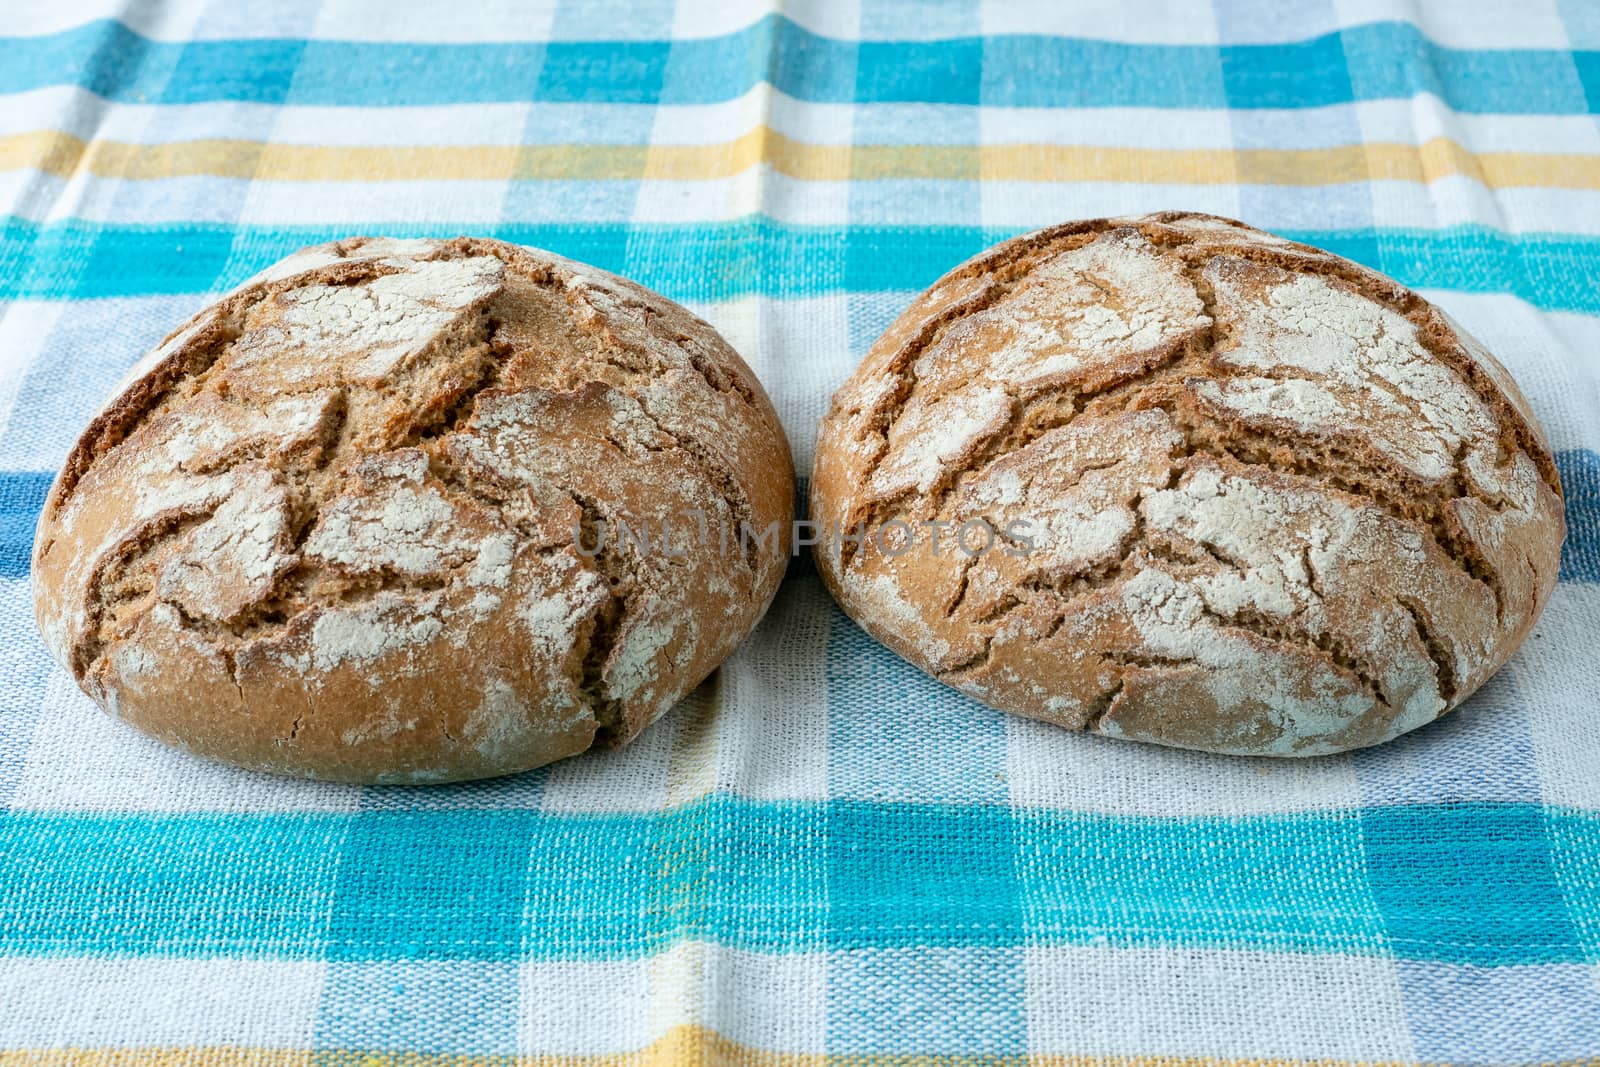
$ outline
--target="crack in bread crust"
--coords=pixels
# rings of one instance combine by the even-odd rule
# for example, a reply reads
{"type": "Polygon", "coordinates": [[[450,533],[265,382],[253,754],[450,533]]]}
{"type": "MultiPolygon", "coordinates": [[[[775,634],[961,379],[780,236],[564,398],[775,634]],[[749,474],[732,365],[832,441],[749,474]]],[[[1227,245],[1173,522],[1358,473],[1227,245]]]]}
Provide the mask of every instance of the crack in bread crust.
{"type": "Polygon", "coordinates": [[[812,518],[837,530],[959,519],[972,492],[1013,494],[1001,517],[1027,506],[1060,509],[1055,534],[1116,549],[1068,568],[910,563],[836,534],[818,547],[819,569],[836,596],[867,629],[931,673],[1002,709],[1184,747],[1283,755],[1337,751],[1383,740],[1435,717],[1469,695],[1516,648],[1545,602],[1564,529],[1555,463],[1515,386],[1487,353],[1417,294],[1350,262],[1216,217],[1173,214],[1069,223],[999,245],[948,273],[891,326],[835,397],[818,439],[812,518]],[[1147,507],[1183,505],[1232,515],[1242,494],[1258,493],[1286,555],[1257,543],[1248,562],[1204,540],[1179,545],[1144,521],[1147,507]],[[1076,454],[1138,415],[1155,417],[1179,439],[1158,484],[1088,505],[1134,469],[1076,454]],[[1150,649],[1150,641],[1182,644],[1160,611],[1283,646],[1283,653],[1248,654],[1223,634],[1192,638],[1194,656],[1150,649]],[[1179,591],[1142,605],[1116,604],[1148,571],[1189,561],[1179,591]],[[1240,672],[1275,670],[1281,691],[1264,703],[1227,686],[1240,672]],[[1183,722],[1157,709],[1161,701],[1218,708],[1212,730],[1202,710],[1183,722]],[[1035,657],[1018,641],[1058,649],[1058,663],[1035,657]],[[1165,664],[1160,677],[1140,675],[1140,662],[1165,664]],[[1361,572],[1372,589],[1356,590],[1348,574],[1361,572]]]}
{"type": "MultiPolygon", "coordinates": [[[[1196,262],[1181,259],[1183,272],[1200,297],[1209,325],[1189,351],[1174,347],[1139,371],[1097,389],[1041,389],[1026,398],[1015,397],[1011,416],[1002,430],[991,436],[967,465],[926,495],[907,490],[896,499],[876,501],[852,519],[875,525],[897,514],[894,504],[911,498],[921,512],[937,515],[959,475],[979,473],[990,463],[1027,444],[1035,435],[1075,419],[1092,400],[1120,396],[1139,403],[1141,393],[1174,369],[1190,368],[1210,379],[1233,377],[1238,371],[1205,362],[1217,344],[1217,308],[1209,285],[1203,284],[1196,262]],[[1066,409],[1067,416],[1035,425],[1027,415],[1036,408],[1066,409]]],[[[864,479],[869,480],[888,449],[888,437],[916,386],[915,360],[965,316],[992,308],[1004,300],[1027,275],[1022,266],[1081,246],[1119,220],[1100,220],[1098,224],[1072,224],[1014,240],[951,272],[955,275],[983,268],[1003,278],[984,289],[982,299],[953,307],[933,319],[892,361],[899,384],[865,431],[881,440],[864,479]]],[[[1284,253],[1248,248],[1250,255],[1366,285],[1363,296],[1405,315],[1432,312],[1432,307],[1410,292],[1387,286],[1373,288],[1371,278],[1308,246],[1295,246],[1317,256],[1311,265],[1288,259],[1284,253]]],[[[1447,530],[1436,506],[1466,492],[1497,503],[1461,479],[1458,469],[1444,490],[1430,493],[1433,512],[1425,519],[1462,568],[1499,594],[1498,580],[1474,546],[1447,530]]],[[[1519,412],[1507,408],[1521,449],[1539,460],[1548,456],[1519,412]]],[[[1365,497],[1403,517],[1411,517],[1388,497],[1344,481],[1337,487],[1365,497]]],[[[1483,400],[1504,404],[1495,386],[1481,373],[1467,376],[1465,381],[1483,400]]],[[[1182,249],[1194,245],[1194,236],[1168,230],[1160,233],[1162,247],[1182,249]]],[[[1314,478],[1334,479],[1336,473],[1315,468],[1316,452],[1303,455],[1301,473],[1314,478]]],[[[1199,411],[1190,430],[1222,431],[1227,424],[1199,411]]],[[[1303,434],[1285,433],[1283,443],[1304,449],[1324,444],[1303,434]]],[[[1552,461],[1539,464],[1548,485],[1559,494],[1559,477],[1552,461]]],[[[1415,400],[1378,379],[1380,386],[1416,410],[1415,400]]],[[[1219,441],[1218,450],[1239,456],[1219,441]]],[[[1436,345],[1429,352],[1444,362],[1436,345]]]]}
{"type": "MultiPolygon", "coordinates": [[[[226,357],[251,312],[281,291],[281,287],[244,288],[219,303],[207,307],[162,340],[151,355],[172,349],[148,368],[135,367],[121,387],[114,391],[112,401],[94,418],[69,453],[45,506],[51,514],[68,504],[79,482],[94,464],[175,401],[181,400],[176,391],[181,387],[198,388],[220,360],[226,357]],[[185,336],[198,327],[198,336],[185,336]]],[[[360,261],[329,279],[331,285],[357,285],[389,269],[372,261],[360,261]]]]}
{"type": "Polygon", "coordinates": [[[703,678],[761,616],[785,570],[787,544],[752,545],[732,563],[692,550],[674,565],[637,567],[614,551],[580,552],[574,534],[596,515],[660,514],[668,503],[702,503],[711,517],[788,530],[794,494],[786,443],[759,382],[712,328],[658,295],[591,268],[497,241],[351,239],[302,251],[199,314],[144,360],[75,446],[41,516],[35,561],[37,611],[48,642],[98,702],[166,741],[260,769],[355,781],[456,779],[519,770],[581,750],[597,738],[622,745],[703,678]],[[249,712],[233,726],[210,727],[218,701],[249,712]]]}

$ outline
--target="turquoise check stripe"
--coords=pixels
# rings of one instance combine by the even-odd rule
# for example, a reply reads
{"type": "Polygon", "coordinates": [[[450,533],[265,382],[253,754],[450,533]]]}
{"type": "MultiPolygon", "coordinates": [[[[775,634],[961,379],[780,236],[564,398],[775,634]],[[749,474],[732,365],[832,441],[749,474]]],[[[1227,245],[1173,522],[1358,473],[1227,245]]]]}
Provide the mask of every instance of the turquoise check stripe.
{"type": "Polygon", "coordinates": [[[1286,44],[1134,45],[1082,38],[1023,35],[957,37],[930,42],[846,41],[818,35],[782,17],[769,17],[733,34],[686,40],[425,44],[286,39],[169,42],[149,39],[116,21],[99,21],[51,35],[0,39],[0,93],[71,84],[118,102],[175,104],[220,101],[342,106],[386,106],[500,102],[713,103],[737,98],[764,81],[798,100],[822,103],[922,102],[1019,107],[1294,108],[1434,93],[1466,113],[1584,114],[1600,110],[1600,52],[1537,50],[1459,50],[1438,46],[1410,23],[1377,22],[1286,44]],[[1013,76],[1018,72],[1073,71],[1071,78],[1013,76]],[[771,55],[805,56],[805,62],[768,64],[771,55]],[[536,74],[532,77],[503,77],[507,70],[536,74]]]}
{"type": "Polygon", "coordinates": [[[944,1062],[1297,1063],[1580,1067],[1600,1053],[1600,733],[1600,411],[1600,239],[1585,162],[1600,156],[1600,8],[1592,2],[1205,2],[598,0],[451,6],[427,2],[55,0],[0,12],[0,332],[0,1063],[308,1063],[817,1064],[944,1062]],[[809,563],[798,561],[764,622],[709,681],[630,746],[487,782],[412,788],[343,786],[253,776],[172,752],[101,713],[50,658],[36,631],[28,571],[35,522],[61,457],[126,367],[195,309],[295,249],[351,234],[496,236],[613,269],[693,306],[745,356],[771,395],[803,473],[827,398],[919,290],[994,241],[1069,218],[1188,208],[1215,211],[1340,253],[1426,292],[1504,359],[1550,436],[1566,497],[1568,536],[1550,606],[1508,665],[1448,716],[1388,745],[1325,759],[1251,762],[1085,737],[982,708],[873,641],[835,606],[809,563]]]}
{"type": "MultiPolygon", "coordinates": [[[[630,276],[681,301],[710,302],[749,296],[804,298],[851,292],[920,291],[957,263],[998,240],[1022,231],[972,226],[812,226],[782,223],[763,215],[730,222],[578,224],[362,223],[334,226],[270,227],[192,223],[161,225],[103,224],[77,220],[40,224],[13,217],[0,226],[0,299],[60,300],[227,290],[297,248],[356,233],[414,236],[486,235],[544,248],[630,276]]],[[[1562,234],[1510,234],[1478,225],[1435,229],[1283,230],[1283,235],[1332,250],[1417,287],[1514,294],[1540,308],[1600,314],[1600,239],[1562,234]]]]}
{"type": "Polygon", "coordinates": [[[1135,818],[971,805],[762,803],[719,794],[663,811],[613,816],[558,815],[531,811],[368,811],[353,815],[77,816],[10,811],[0,816],[0,954],[261,955],[339,959],[568,959],[637,957],[691,938],[769,952],[921,946],[968,947],[1054,944],[1213,947],[1382,955],[1456,963],[1521,964],[1589,961],[1600,952],[1570,915],[1594,915],[1600,894],[1593,884],[1559,882],[1551,847],[1580,858],[1600,848],[1600,816],[1520,804],[1423,805],[1225,819],[1135,818]],[[1182,865],[1151,861],[1162,856],[1187,856],[1182,865]]]}

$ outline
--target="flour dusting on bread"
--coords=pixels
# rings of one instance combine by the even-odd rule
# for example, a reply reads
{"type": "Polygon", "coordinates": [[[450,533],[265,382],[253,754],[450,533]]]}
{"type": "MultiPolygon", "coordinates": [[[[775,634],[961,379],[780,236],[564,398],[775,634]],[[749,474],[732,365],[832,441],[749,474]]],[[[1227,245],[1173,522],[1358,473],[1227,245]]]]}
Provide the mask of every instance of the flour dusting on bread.
{"type": "Polygon", "coordinates": [[[519,771],[603,743],[624,744],[707,675],[761,616],[786,567],[786,541],[732,557],[677,532],[670,555],[582,540],[629,521],[655,526],[686,511],[788,531],[793,488],[782,429],[750,371],[708,325],[653,292],[555,256],[490,240],[350,239],[295,254],[201,313],[147,359],[81,438],[42,514],[34,568],[38,616],[52,648],[90,695],[140,728],[192,750],[265,770],[358,781],[434,781],[519,771]]]}
{"type": "Polygon", "coordinates": [[[1470,695],[1521,643],[1554,585],[1564,528],[1559,481],[1542,435],[1505,370],[1439,311],[1391,281],[1347,261],[1222,218],[1177,213],[1069,224],[999,245],[948,274],[891,326],[838,394],[821,430],[810,498],[824,536],[817,559],[831,590],[868,630],[928,671],[999,708],[1113,736],[1239,754],[1312,755],[1372,745],[1429,722],[1470,695]],[[990,528],[1026,532],[975,558],[859,547],[840,531],[898,525],[918,530],[980,520],[990,528]]]}

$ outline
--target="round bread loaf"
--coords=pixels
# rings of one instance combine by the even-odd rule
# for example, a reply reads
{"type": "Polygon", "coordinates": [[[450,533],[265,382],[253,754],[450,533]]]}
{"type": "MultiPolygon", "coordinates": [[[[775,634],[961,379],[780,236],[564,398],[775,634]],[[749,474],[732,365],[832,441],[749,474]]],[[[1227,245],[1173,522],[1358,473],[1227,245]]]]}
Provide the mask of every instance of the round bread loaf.
{"type": "Polygon", "coordinates": [[[104,709],[148,733],[196,753],[265,771],[352,782],[439,782],[515,772],[606,744],[625,744],[708,675],[752,629],[774,595],[786,566],[794,482],[786,439],[757,379],[714,329],[671,301],[616,276],[538,251],[491,240],[354,239],[298,252],[198,314],[140,362],[76,443],[50,492],[38,527],[33,565],[37,620],[53,654],[104,709]]]}
{"type": "Polygon", "coordinates": [[[946,274],[888,329],[836,395],[821,428],[810,494],[821,570],[836,598],[867,631],[932,675],[997,708],[1103,735],[1240,755],[1311,755],[1372,745],[1429,722],[1467,697],[1514,652],[1555,586],[1564,527],[1560,482],[1548,446],[1513,381],[1491,355],[1433,305],[1389,279],[1333,255],[1216,216],[1170,213],[1072,223],[1002,243],[946,274]]]}

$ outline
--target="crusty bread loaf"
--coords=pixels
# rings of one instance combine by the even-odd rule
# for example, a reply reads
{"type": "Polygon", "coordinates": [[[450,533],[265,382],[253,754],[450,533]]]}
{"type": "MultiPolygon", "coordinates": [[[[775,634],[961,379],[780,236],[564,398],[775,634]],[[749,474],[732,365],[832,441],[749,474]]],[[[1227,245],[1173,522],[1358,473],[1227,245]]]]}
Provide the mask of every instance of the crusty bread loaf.
{"type": "Polygon", "coordinates": [[[52,653],[103,708],[154,736],[202,754],[261,770],[362,783],[443,781],[508,773],[633,737],[709,674],[759,620],[784,574],[794,489],[787,443],[758,380],[710,326],[660,295],[596,269],[500,241],[353,239],[300,251],[197,315],[136,366],[69,455],[39,519],[33,568],[37,617],[52,653]],[[777,536],[739,538],[741,527],[777,536]]]}
{"type": "Polygon", "coordinates": [[[820,432],[811,492],[821,571],[837,599],[872,634],[936,677],[997,708],[1100,734],[1228,753],[1302,756],[1372,745],[1429,722],[1467,697],[1517,649],[1555,586],[1564,527],[1560,484],[1548,446],[1514,383],[1492,356],[1434,306],[1391,280],[1331,254],[1213,216],[1172,213],[1067,224],[998,245],[945,275],[889,328],[835,397],[820,432]],[[964,550],[951,549],[959,523],[972,523],[964,550]]]}

